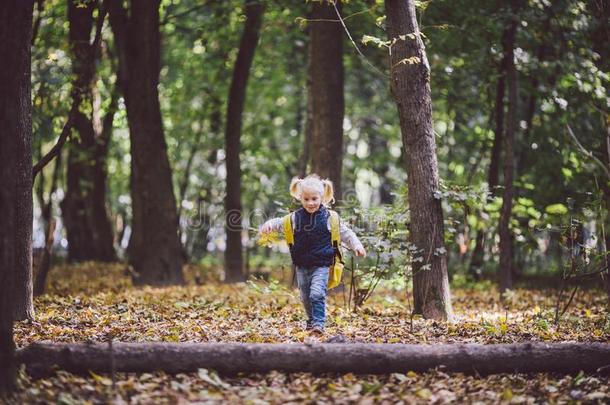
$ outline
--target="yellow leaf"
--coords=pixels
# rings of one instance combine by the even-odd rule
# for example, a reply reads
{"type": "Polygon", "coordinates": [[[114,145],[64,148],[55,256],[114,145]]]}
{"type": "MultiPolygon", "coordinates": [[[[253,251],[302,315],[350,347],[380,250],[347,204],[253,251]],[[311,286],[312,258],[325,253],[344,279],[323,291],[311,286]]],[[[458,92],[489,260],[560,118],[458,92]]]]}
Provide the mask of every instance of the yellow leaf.
{"type": "Polygon", "coordinates": [[[425,388],[418,390],[416,393],[417,396],[423,399],[429,399],[431,396],[431,391],[428,389],[425,388]]]}
{"type": "Polygon", "coordinates": [[[112,381],[109,378],[101,376],[97,374],[92,371],[89,371],[90,374],[96,382],[100,383],[103,385],[108,386],[112,385],[112,381]]]}
{"type": "Polygon", "coordinates": [[[417,376],[418,376],[416,372],[412,371],[408,371],[406,375],[408,376],[406,377],[413,378],[417,378],[417,376]]]}
{"type": "Polygon", "coordinates": [[[266,232],[268,233],[261,234],[257,242],[258,246],[265,246],[269,247],[276,243],[280,240],[279,233],[277,232],[266,232]]]}
{"type": "Polygon", "coordinates": [[[510,401],[513,397],[512,389],[506,388],[502,394],[502,400],[506,401],[510,401]]]}

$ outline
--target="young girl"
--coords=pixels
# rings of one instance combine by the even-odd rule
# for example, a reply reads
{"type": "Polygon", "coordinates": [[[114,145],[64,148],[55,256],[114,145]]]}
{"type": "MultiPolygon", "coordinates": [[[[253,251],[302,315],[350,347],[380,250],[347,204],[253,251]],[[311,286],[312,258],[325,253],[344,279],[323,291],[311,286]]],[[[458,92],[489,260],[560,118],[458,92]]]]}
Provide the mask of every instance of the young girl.
{"type": "MultiPolygon", "coordinates": [[[[290,248],[291,257],[296,267],[297,280],[302,301],[308,318],[306,328],[317,334],[323,334],[326,316],[325,308],[329,268],[333,262],[335,252],[331,242],[331,235],[330,214],[326,206],[334,202],[332,182],[328,179],[322,180],[317,174],[312,174],[303,179],[294,177],[290,186],[290,194],[302,203],[302,207],[292,213],[291,221],[294,237],[294,243],[290,248]]],[[[342,241],[359,256],[366,256],[366,251],[352,230],[340,223],[340,236],[342,241]]],[[[273,231],[279,232],[283,231],[283,218],[275,218],[265,222],[261,228],[261,235],[273,231]]]]}

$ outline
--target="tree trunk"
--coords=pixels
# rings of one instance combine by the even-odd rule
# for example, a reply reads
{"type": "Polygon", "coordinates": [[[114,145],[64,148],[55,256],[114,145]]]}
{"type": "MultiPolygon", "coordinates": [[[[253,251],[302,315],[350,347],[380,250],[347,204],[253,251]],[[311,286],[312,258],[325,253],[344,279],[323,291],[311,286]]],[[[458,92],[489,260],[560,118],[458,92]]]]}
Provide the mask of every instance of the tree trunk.
{"type": "Polygon", "coordinates": [[[0,221],[2,228],[0,235],[0,285],[2,289],[0,296],[0,392],[7,392],[15,388],[16,376],[16,363],[14,358],[13,321],[27,318],[33,319],[34,313],[32,301],[32,270],[31,266],[32,248],[32,153],[31,140],[32,128],[31,105],[31,50],[30,46],[32,30],[33,0],[6,0],[0,4],[0,96],[0,185],[0,221]]]}
{"type": "MultiPolygon", "coordinates": [[[[594,51],[602,57],[595,59],[596,66],[603,72],[608,72],[610,68],[610,61],[607,55],[607,44],[610,43],[610,27],[607,22],[610,18],[610,3],[602,1],[587,2],[588,11],[594,18],[590,33],[594,51]]],[[[610,121],[603,111],[607,111],[602,108],[602,119],[605,124],[605,135],[600,147],[599,154],[604,157],[603,161],[610,167],[610,121]]],[[[608,297],[608,301],[610,304],[610,256],[606,256],[604,261],[606,266],[605,271],[602,272],[602,281],[608,297]]],[[[606,214],[610,208],[610,188],[607,181],[602,180],[601,185],[605,198],[606,214]]],[[[610,223],[604,223],[605,241],[606,253],[610,250],[610,223]]]]}
{"type": "Polygon", "coordinates": [[[240,158],[240,143],[242,120],[249,72],[257,45],[264,9],[263,4],[247,0],[244,7],[246,19],[238,54],[235,64],[228,102],[225,139],[227,176],[225,205],[226,221],[226,227],[225,274],[225,281],[230,283],[244,281],[245,277],[243,270],[242,245],[241,239],[242,235],[241,177],[240,158]]]}
{"type": "Polygon", "coordinates": [[[119,1],[109,1],[110,19],[119,56],[119,83],[125,97],[130,134],[132,163],[130,181],[132,204],[132,232],[128,250],[129,260],[135,271],[134,280],[135,285],[167,285],[184,283],[182,268],[183,261],[178,233],[178,222],[175,197],[173,193],[171,171],[169,164],[158,95],[160,63],[159,0],[135,0],[130,2],[130,16],[119,1]]]}
{"type": "Polygon", "coordinates": [[[62,203],[62,213],[67,232],[69,260],[74,261],[94,260],[103,261],[115,261],[116,257],[113,245],[112,228],[106,208],[106,193],[105,154],[100,154],[101,142],[94,128],[93,115],[90,111],[94,111],[93,92],[95,85],[95,68],[100,38],[91,43],[91,31],[94,26],[93,11],[98,8],[100,14],[98,24],[102,23],[106,12],[97,7],[97,2],[77,3],[73,0],[68,1],[69,36],[74,77],[72,93],[73,102],[76,107],[76,113],[74,119],[74,129],[78,136],[70,138],[67,171],[67,185],[66,196],[62,203]]]}
{"type": "Polygon", "coordinates": [[[45,238],[45,245],[38,261],[35,265],[37,269],[33,290],[33,295],[37,297],[44,294],[47,276],[50,268],[54,238],[55,227],[56,227],[55,219],[51,219],[46,227],[45,238]]]}
{"type": "Polygon", "coordinates": [[[373,165],[373,169],[379,178],[380,184],[378,191],[379,195],[379,204],[385,205],[389,205],[393,203],[392,186],[388,178],[388,173],[390,168],[388,160],[384,159],[378,159],[379,155],[387,154],[388,148],[388,142],[386,138],[379,133],[379,129],[374,117],[365,117],[362,121],[362,129],[369,135],[370,155],[372,158],[373,162],[379,162],[373,165]]]}
{"type": "MultiPolygon", "coordinates": [[[[499,226],[500,244],[500,257],[499,280],[500,293],[512,288],[512,267],[513,261],[512,236],[510,228],[510,222],[512,210],[514,166],[514,158],[513,147],[517,124],[517,95],[516,70],[514,62],[514,49],[517,26],[517,18],[512,18],[503,34],[502,42],[504,54],[508,92],[507,124],[504,139],[504,157],[503,172],[504,182],[503,201],[499,226]]],[[[512,6],[514,12],[516,7],[512,6]]]]}
{"type": "Polygon", "coordinates": [[[305,124],[301,154],[299,161],[298,176],[301,178],[305,178],[308,172],[308,167],[311,167],[312,129],[313,130],[313,105],[312,97],[308,96],[311,94],[311,80],[308,76],[306,80],[306,91],[308,95],[306,100],[305,115],[305,124]]]}
{"type": "MultiPolygon", "coordinates": [[[[311,170],[324,178],[328,178],[334,182],[335,198],[338,202],[342,198],[341,181],[341,174],[343,147],[344,89],[343,48],[343,30],[334,7],[328,0],[312,3],[312,10],[308,24],[309,36],[308,87],[308,103],[311,103],[311,170]]],[[[336,1],[338,9],[341,1],[336,1]]]]}
{"type": "Polygon", "coordinates": [[[488,181],[489,191],[494,195],[498,195],[497,187],[499,183],[499,170],[501,159],[504,129],[504,107],[505,85],[505,78],[508,62],[505,55],[502,60],[499,67],[498,78],[496,89],[496,93],[495,110],[494,114],[495,118],[495,124],[494,138],[490,160],[490,165],[488,173],[488,181]]]}
{"type": "Polygon", "coordinates": [[[440,199],[434,196],[438,189],[438,173],[432,115],[430,84],[430,70],[423,43],[419,33],[413,1],[385,0],[389,41],[395,41],[391,49],[390,65],[391,69],[391,90],[398,108],[403,143],[406,153],[406,162],[408,177],[408,197],[410,216],[410,240],[418,250],[413,261],[414,285],[414,312],[433,319],[451,319],[452,312],[447,270],[447,259],[444,244],[444,231],[443,216],[440,199]]]}
{"type": "MultiPolygon", "coordinates": [[[[499,168],[501,157],[504,128],[504,104],[505,86],[506,58],[503,58],[498,67],[498,78],[496,86],[496,94],[495,109],[493,115],[495,119],[495,126],[494,137],[490,159],[490,165],[488,171],[488,186],[492,199],[498,192],[497,187],[499,183],[499,168]]],[[[469,265],[469,272],[475,280],[479,280],[484,256],[484,230],[478,230],[476,237],[475,247],[473,251],[471,261],[469,265]]]]}
{"type": "MultiPolygon", "coordinates": [[[[182,343],[112,343],[112,357],[115,371],[140,373],[161,370],[171,374],[193,372],[203,369],[213,369],[223,374],[252,373],[265,373],[274,370],[282,372],[343,373],[373,374],[404,373],[409,371],[424,372],[439,367],[446,372],[462,372],[474,374],[545,372],[575,373],[580,371],[593,372],[610,365],[610,343],[527,343],[486,345],[478,344],[441,344],[437,345],[344,343],[312,344],[182,343]]],[[[35,343],[17,352],[19,362],[24,363],[30,374],[39,376],[53,372],[55,365],[68,372],[88,375],[90,371],[98,373],[111,371],[111,355],[108,344],[35,343]]]]}

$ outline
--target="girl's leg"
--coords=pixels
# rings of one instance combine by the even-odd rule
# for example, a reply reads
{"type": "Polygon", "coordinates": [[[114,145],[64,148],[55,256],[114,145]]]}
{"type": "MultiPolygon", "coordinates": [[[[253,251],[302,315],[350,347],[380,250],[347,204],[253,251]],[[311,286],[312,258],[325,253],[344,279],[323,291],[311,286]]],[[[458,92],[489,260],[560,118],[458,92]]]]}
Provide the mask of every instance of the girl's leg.
{"type": "Polygon", "coordinates": [[[313,270],[310,284],[309,297],[311,304],[313,327],[324,329],[326,315],[325,310],[327,288],[329,273],[329,267],[318,267],[313,270]]]}
{"type": "Polygon", "coordinates": [[[301,267],[297,267],[296,270],[297,278],[297,282],[300,292],[301,299],[305,310],[307,315],[307,328],[311,327],[313,319],[312,316],[312,308],[310,300],[310,289],[311,279],[306,268],[301,267]]]}

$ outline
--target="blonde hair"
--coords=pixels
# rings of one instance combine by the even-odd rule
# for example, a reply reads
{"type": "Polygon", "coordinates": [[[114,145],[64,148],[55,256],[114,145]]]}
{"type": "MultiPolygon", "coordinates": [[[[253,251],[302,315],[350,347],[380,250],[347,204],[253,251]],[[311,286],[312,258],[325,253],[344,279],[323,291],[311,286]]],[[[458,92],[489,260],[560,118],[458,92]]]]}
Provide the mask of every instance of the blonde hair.
{"type": "Polygon", "coordinates": [[[298,177],[294,177],[291,182],[289,190],[292,197],[301,200],[303,191],[304,189],[316,191],[320,194],[321,198],[322,204],[327,205],[335,203],[334,194],[334,189],[332,181],[328,179],[322,179],[316,174],[312,174],[302,179],[298,177]]]}

